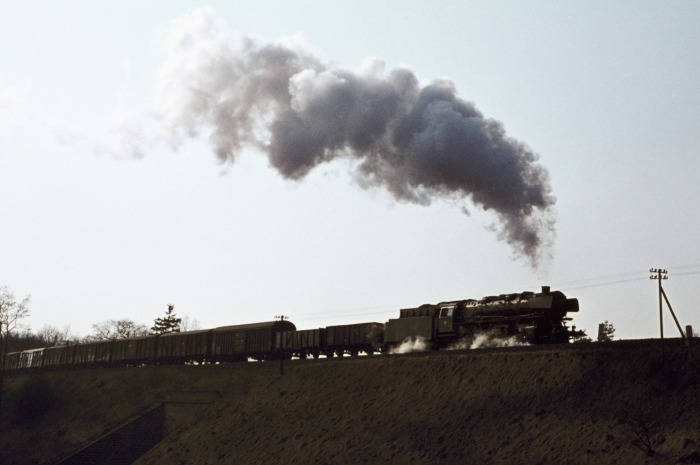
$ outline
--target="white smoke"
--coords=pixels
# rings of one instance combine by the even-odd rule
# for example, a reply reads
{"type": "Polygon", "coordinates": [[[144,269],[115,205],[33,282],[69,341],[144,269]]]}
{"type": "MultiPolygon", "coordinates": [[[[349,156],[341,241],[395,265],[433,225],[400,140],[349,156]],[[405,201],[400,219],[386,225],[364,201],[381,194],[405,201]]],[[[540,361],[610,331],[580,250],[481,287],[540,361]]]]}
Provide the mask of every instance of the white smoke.
{"type": "Polygon", "coordinates": [[[528,343],[523,341],[515,335],[511,336],[505,336],[497,331],[480,331],[469,337],[464,338],[448,346],[445,350],[460,350],[484,348],[510,347],[531,345],[528,343]]]}
{"type": "Polygon", "coordinates": [[[425,338],[418,336],[420,337],[411,337],[407,338],[399,345],[389,350],[389,354],[403,354],[415,352],[422,352],[427,351],[430,347],[429,342],[425,338]]]}
{"type": "Polygon", "coordinates": [[[356,181],[364,187],[385,188],[396,200],[426,205],[439,198],[458,202],[466,212],[466,202],[493,212],[498,222],[493,228],[499,239],[506,241],[517,255],[526,256],[535,267],[543,249],[554,235],[554,202],[547,170],[537,163],[538,156],[523,143],[507,136],[501,122],[484,117],[473,104],[459,97],[453,82],[443,79],[422,85],[410,69],[401,68],[385,71],[383,61],[370,58],[357,69],[335,68],[324,63],[296,38],[271,43],[254,36],[233,34],[209,9],[198,9],[187,18],[172,23],[168,38],[168,58],[160,69],[157,112],[173,149],[178,147],[188,138],[206,135],[220,161],[232,163],[244,147],[252,146],[266,153],[271,166],[288,179],[300,180],[318,165],[345,157],[354,161],[356,181]]]}

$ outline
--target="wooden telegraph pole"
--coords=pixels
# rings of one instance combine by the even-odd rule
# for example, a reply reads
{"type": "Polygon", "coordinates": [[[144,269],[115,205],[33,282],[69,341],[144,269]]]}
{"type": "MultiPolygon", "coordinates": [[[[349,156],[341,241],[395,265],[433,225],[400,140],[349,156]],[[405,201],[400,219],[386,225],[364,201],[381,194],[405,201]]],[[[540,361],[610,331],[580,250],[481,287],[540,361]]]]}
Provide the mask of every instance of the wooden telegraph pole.
{"type": "Polygon", "coordinates": [[[685,339],[686,337],[685,333],[684,333],[667,296],[662,286],[661,282],[668,279],[668,272],[664,269],[658,269],[652,268],[650,271],[650,280],[658,280],[659,306],[660,334],[661,340],[662,363],[665,360],[664,342],[663,321],[663,313],[662,309],[663,305],[664,300],[668,306],[669,310],[680,333],[682,338],[685,339]]]}
{"type": "Polygon", "coordinates": [[[650,271],[650,280],[658,280],[658,289],[659,311],[660,331],[661,351],[662,357],[662,361],[666,360],[665,359],[664,339],[663,324],[662,299],[662,288],[661,284],[662,280],[668,279],[667,270],[651,268],[650,271]]]}
{"type": "MultiPolygon", "coordinates": [[[[277,333],[279,338],[279,343],[278,341],[279,346],[278,348],[279,352],[280,366],[280,376],[284,376],[284,364],[285,348],[283,348],[284,342],[283,344],[284,339],[281,334],[282,333],[277,333]]],[[[283,315],[278,315],[274,317],[279,321],[283,321],[287,319],[287,316],[283,315]]]]}

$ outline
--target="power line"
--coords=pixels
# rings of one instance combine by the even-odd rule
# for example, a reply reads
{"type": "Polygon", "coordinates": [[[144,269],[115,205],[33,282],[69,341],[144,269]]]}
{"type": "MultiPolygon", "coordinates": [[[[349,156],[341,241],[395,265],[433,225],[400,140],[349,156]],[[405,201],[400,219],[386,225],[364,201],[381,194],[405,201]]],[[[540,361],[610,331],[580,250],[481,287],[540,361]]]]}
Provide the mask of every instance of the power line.
{"type": "MultiPolygon", "coordinates": [[[[691,268],[700,268],[700,264],[695,264],[691,265],[682,265],[672,266],[668,268],[670,269],[675,270],[679,270],[691,268]]],[[[674,270],[674,272],[674,276],[676,274],[674,270]]]]}
{"type": "Polygon", "coordinates": [[[700,274],[700,269],[699,271],[695,271],[683,272],[678,273],[674,272],[674,277],[676,276],[680,276],[695,275],[700,274]]]}
{"type": "MultiPolygon", "coordinates": [[[[644,276],[640,276],[642,272],[635,272],[623,273],[612,275],[603,276],[598,278],[583,279],[559,283],[555,287],[567,290],[574,290],[588,288],[600,287],[649,279],[645,270],[644,276]],[[589,284],[583,284],[583,283],[600,280],[605,280],[601,282],[593,282],[589,284]],[[630,276],[629,278],[621,279],[612,279],[620,277],[620,278],[630,276]],[[582,283],[581,285],[575,285],[578,283],[582,283]]],[[[683,276],[700,274],[700,270],[691,270],[693,271],[678,272],[674,272],[674,276],[683,276]]],[[[684,266],[674,267],[670,269],[681,269],[700,268],[700,265],[686,265],[684,266]]]]}
{"type": "Polygon", "coordinates": [[[646,276],[644,277],[638,277],[627,279],[611,281],[608,281],[600,283],[584,285],[579,286],[569,287],[564,286],[562,289],[569,290],[575,290],[588,288],[601,287],[631,282],[648,279],[646,276]]]}
{"type": "MultiPolygon", "coordinates": [[[[400,308],[405,308],[413,306],[411,305],[398,306],[395,304],[390,304],[386,305],[378,305],[359,307],[343,308],[313,312],[298,313],[290,312],[293,316],[294,321],[307,321],[332,316],[335,318],[346,318],[373,315],[378,316],[397,313],[400,308]]],[[[639,281],[644,281],[648,279],[648,271],[642,272],[631,272],[608,275],[592,278],[569,281],[556,284],[554,287],[562,290],[569,291],[601,287],[611,286],[639,281]],[[602,282],[595,282],[602,280],[602,282]]],[[[694,268],[700,268],[700,264],[671,267],[672,270],[685,269],[689,269],[689,271],[679,272],[674,272],[674,276],[687,276],[700,274],[700,270],[691,270],[694,268]]]]}
{"type": "Polygon", "coordinates": [[[304,317],[321,316],[326,315],[330,313],[335,313],[342,312],[368,310],[375,310],[390,307],[395,307],[395,304],[391,304],[389,305],[378,305],[358,307],[348,308],[342,309],[324,310],[315,312],[311,312],[296,314],[297,317],[304,317]]]}
{"type": "Polygon", "coordinates": [[[347,313],[343,310],[333,311],[311,314],[306,314],[306,316],[303,314],[294,317],[294,321],[306,321],[331,316],[338,318],[353,317],[371,315],[376,315],[393,314],[398,313],[398,307],[388,310],[357,313],[347,313]]]}
{"type": "Polygon", "coordinates": [[[614,283],[632,281],[638,279],[643,279],[641,270],[640,272],[631,272],[602,276],[594,278],[580,279],[558,283],[553,287],[567,289],[576,289],[586,287],[593,287],[601,285],[606,285],[609,283],[614,283]],[[601,283],[596,281],[605,280],[601,283]]]}

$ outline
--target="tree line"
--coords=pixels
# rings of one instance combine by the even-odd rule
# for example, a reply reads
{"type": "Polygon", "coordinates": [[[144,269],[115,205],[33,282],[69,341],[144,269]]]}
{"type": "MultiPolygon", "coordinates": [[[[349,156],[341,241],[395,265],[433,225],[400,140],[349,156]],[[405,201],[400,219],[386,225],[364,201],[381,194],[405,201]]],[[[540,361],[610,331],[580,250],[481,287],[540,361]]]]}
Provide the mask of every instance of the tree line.
{"type": "Polygon", "coordinates": [[[0,287],[0,364],[8,353],[45,347],[105,340],[109,340],[199,329],[199,322],[186,316],[181,318],[176,315],[172,304],[168,305],[164,316],[155,318],[153,325],[149,328],[144,324],[138,323],[130,319],[106,320],[92,325],[92,333],[82,337],[67,327],[62,329],[47,324],[34,333],[24,322],[30,315],[30,296],[19,299],[6,287],[0,287]]]}

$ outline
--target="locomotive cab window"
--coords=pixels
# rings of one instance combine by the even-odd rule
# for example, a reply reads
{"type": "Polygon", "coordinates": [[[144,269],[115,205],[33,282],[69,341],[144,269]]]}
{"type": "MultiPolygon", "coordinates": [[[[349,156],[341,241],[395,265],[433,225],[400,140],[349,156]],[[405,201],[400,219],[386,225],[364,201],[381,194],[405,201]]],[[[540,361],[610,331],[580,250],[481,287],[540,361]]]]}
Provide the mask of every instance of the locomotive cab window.
{"type": "Polygon", "coordinates": [[[440,312],[440,317],[452,317],[453,315],[454,310],[455,306],[449,306],[445,307],[441,307],[440,312]]]}

